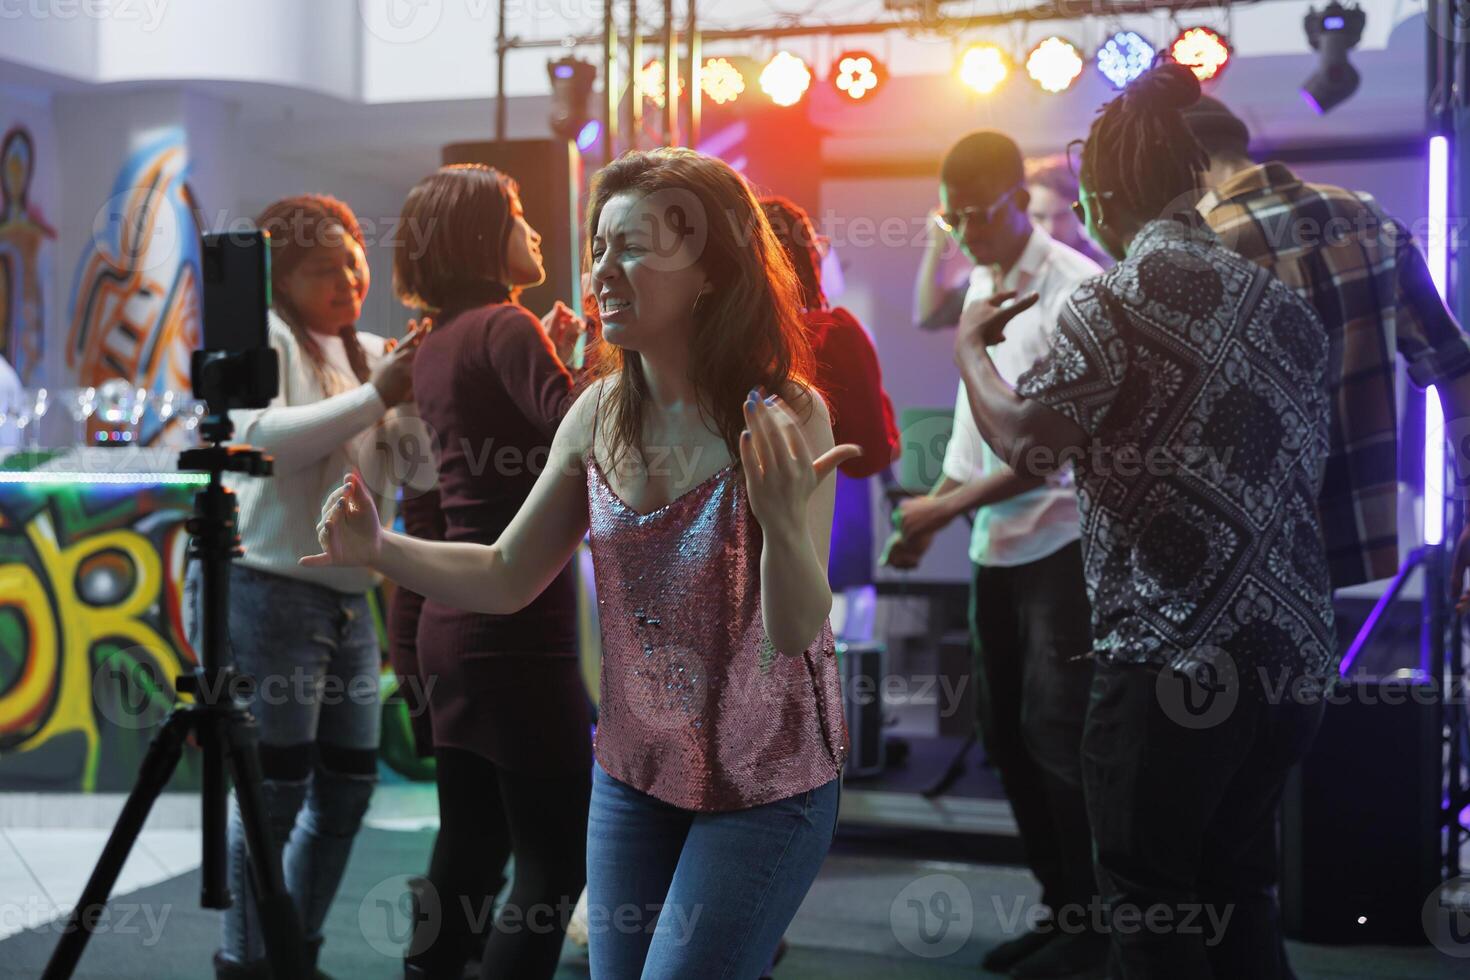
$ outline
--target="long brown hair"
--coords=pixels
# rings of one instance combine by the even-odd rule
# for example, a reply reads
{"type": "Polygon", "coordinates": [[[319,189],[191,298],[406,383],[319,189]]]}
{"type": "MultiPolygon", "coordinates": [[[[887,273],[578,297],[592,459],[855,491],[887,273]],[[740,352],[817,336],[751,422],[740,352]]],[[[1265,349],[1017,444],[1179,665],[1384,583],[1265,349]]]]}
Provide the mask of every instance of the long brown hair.
{"type": "MultiPolygon", "coordinates": [[[[682,147],[628,152],[593,176],[585,235],[590,247],[607,200],[622,192],[644,196],[661,191],[698,205],[707,226],[704,247],[697,260],[713,287],[696,305],[690,349],[690,372],[702,417],[713,423],[734,459],[739,460],[738,436],[745,427],[743,404],[752,388],[778,394],[794,383],[811,392],[814,361],[801,316],[798,283],[791,264],[745,180],[721,160],[682,147]]],[[[608,407],[611,466],[629,449],[641,451],[648,386],[640,354],[603,342],[594,346],[590,360],[591,378],[610,378],[602,399],[608,407]]]]}
{"type": "Polygon", "coordinates": [[[508,260],[509,241],[514,225],[513,203],[518,199],[518,186],[510,176],[483,164],[445,165],[419,182],[409,193],[403,206],[400,226],[407,230],[395,243],[393,273],[395,294],[406,306],[437,312],[464,303],[475,303],[490,294],[511,294],[518,292],[509,281],[508,260]]]}
{"type": "MultiPolygon", "coordinates": [[[[321,390],[328,397],[343,388],[328,367],[320,347],[293,306],[283,284],[315,246],[338,242],[343,234],[365,249],[365,241],[355,214],[346,203],[327,195],[307,194],[282,199],[269,205],[256,219],[256,227],[270,233],[270,271],[272,306],[291,331],[298,344],[306,354],[321,390]]],[[[354,325],[341,333],[350,364],[359,382],[367,382],[371,373],[354,325]]]]}

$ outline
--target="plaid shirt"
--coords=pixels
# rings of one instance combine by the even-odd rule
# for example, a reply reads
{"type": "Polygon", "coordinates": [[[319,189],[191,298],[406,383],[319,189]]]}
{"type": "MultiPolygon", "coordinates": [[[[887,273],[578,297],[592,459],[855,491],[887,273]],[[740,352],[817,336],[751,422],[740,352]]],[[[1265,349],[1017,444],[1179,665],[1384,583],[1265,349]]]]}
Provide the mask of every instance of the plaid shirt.
{"type": "Polygon", "coordinates": [[[1272,162],[1240,172],[1202,199],[1198,208],[1225,245],[1270,270],[1316,308],[1329,334],[1328,387],[1332,405],[1329,458],[1319,502],[1332,584],[1339,588],[1392,575],[1398,568],[1397,503],[1397,433],[1394,351],[1403,356],[1411,381],[1424,388],[1470,371],[1470,342],[1440,298],[1408,229],[1384,213],[1370,195],[1300,181],[1285,165],[1272,162]]]}

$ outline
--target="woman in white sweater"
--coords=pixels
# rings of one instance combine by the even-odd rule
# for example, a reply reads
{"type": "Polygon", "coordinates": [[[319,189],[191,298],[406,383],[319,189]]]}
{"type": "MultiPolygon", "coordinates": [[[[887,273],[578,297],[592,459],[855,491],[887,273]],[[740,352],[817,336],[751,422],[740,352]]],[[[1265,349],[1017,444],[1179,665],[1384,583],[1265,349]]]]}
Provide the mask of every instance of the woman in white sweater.
{"type": "MultiPolygon", "coordinates": [[[[366,569],[300,567],[295,558],[314,547],[321,500],[355,467],[375,492],[384,524],[393,520],[394,495],[378,436],[389,410],[410,398],[416,332],[400,347],[354,328],[370,281],[358,221],[345,203],[313,194],[275,202],[256,221],[271,234],[271,343],[280,361],[280,392],[267,409],[232,413],[239,439],[274,456],[274,477],[230,480],[238,498],[244,555],[231,567],[229,629],[235,665],[256,681],[251,709],[258,722],[268,822],[281,845],[285,880],[301,915],[313,971],[322,940],[322,922],[335,894],[375,782],[380,715],[378,680],[381,654],[366,597],[376,578],[366,569]]],[[[229,828],[229,867],[234,903],[224,914],[222,945],[214,960],[220,980],[269,976],[239,810],[233,806],[229,828]]]]}

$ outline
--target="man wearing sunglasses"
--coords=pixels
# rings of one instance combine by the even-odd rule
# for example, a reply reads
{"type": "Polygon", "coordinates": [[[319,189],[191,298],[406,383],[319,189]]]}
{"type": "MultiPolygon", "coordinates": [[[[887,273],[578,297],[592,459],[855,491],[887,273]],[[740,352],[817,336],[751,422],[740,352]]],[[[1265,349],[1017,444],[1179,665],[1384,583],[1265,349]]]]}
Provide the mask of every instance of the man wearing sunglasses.
{"type": "MultiPolygon", "coordinates": [[[[1092,675],[1090,617],[1080,551],[1080,521],[1070,472],[1043,479],[1018,476],[998,459],[980,438],[963,385],[957,385],[954,428],[943,462],[943,477],[928,495],[907,499],[894,514],[895,532],[885,552],[885,563],[895,568],[915,568],[937,532],[960,515],[975,511],[970,549],[973,566],[970,618],[980,736],[1007,792],[1031,870],[1039,880],[1051,918],[991,950],[984,967],[1019,978],[1070,977],[1095,969],[1106,958],[1107,940],[1087,930],[1085,913],[1095,894],[1088,822],[1081,787],[1081,737],[1092,675]]],[[[941,167],[940,207],[934,219],[975,265],[963,301],[984,299],[1007,289],[1040,293],[1040,303],[1011,320],[1004,342],[991,350],[1000,371],[1012,384],[1048,350],[1060,306],[1078,285],[1101,271],[1094,262],[1031,225],[1022,154],[1004,134],[984,130],[964,137],[949,151],[941,167]]],[[[932,248],[919,282],[920,307],[937,299],[937,254],[932,248]]]]}

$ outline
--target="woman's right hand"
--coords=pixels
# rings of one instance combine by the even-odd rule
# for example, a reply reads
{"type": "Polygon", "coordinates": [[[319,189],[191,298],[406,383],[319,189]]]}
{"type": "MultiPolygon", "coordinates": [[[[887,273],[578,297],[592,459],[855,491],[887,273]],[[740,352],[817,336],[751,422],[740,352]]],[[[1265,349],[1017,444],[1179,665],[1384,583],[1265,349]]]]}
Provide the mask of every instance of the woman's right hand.
{"type": "Polygon", "coordinates": [[[374,366],[369,380],[375,387],[387,407],[392,408],[412,398],[413,359],[421,339],[430,330],[430,322],[426,319],[421,327],[419,321],[410,321],[409,334],[374,366]]]}
{"type": "Polygon", "coordinates": [[[355,470],[325,501],[317,530],[321,553],[299,558],[302,567],[355,566],[371,566],[380,555],[383,532],[372,496],[362,484],[362,478],[355,470]]]}

